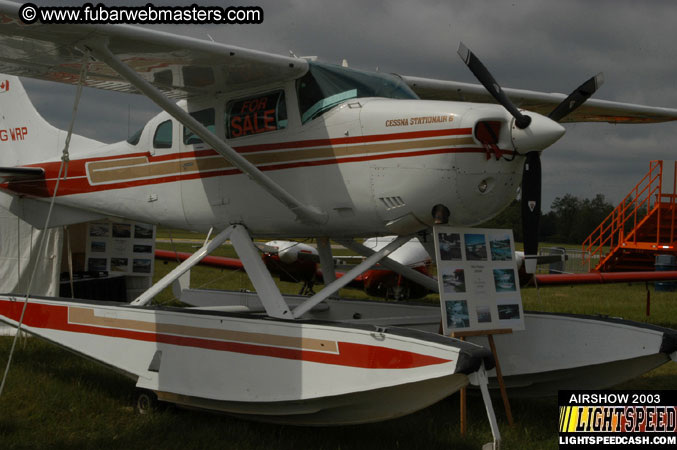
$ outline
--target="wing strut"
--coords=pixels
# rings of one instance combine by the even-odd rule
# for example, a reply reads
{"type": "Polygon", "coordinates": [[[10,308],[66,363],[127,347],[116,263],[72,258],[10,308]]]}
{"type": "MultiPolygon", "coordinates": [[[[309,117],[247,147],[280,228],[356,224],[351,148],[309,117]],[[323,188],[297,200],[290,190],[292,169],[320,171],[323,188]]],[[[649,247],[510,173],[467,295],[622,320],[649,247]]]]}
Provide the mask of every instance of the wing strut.
{"type": "Polygon", "coordinates": [[[88,42],[87,45],[92,55],[106,64],[169,114],[200,137],[203,141],[210,145],[221,155],[294,213],[301,222],[313,224],[324,224],[327,220],[326,213],[308,205],[302,203],[269,177],[264,174],[254,165],[238,153],[222,139],[210,131],[184,110],[168,98],[159,90],[145,80],[112,53],[104,42],[88,42]]]}

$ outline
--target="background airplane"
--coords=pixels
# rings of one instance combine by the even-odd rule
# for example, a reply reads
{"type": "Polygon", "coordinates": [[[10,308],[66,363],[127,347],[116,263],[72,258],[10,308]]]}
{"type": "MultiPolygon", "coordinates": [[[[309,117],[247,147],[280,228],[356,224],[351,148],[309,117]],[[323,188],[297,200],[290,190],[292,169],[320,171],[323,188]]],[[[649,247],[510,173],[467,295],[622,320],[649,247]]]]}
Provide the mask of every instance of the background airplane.
{"type": "MultiPolygon", "coordinates": [[[[319,266],[319,255],[316,247],[302,242],[277,240],[256,245],[261,251],[263,260],[268,270],[282,281],[302,283],[299,294],[304,295],[312,294],[315,284],[324,282],[322,272],[319,266]]],[[[370,296],[398,300],[416,299],[424,296],[432,291],[386,268],[377,265],[355,278],[347,287],[363,290],[370,296]]],[[[390,255],[390,258],[425,275],[430,276],[431,258],[417,239],[412,239],[390,255]]],[[[227,257],[207,256],[199,264],[232,270],[245,270],[241,259],[227,257]]],[[[347,270],[365,258],[358,256],[335,256],[336,277],[340,278],[347,270]]],[[[190,257],[191,253],[162,250],[155,250],[155,257],[167,261],[184,261],[190,257]]],[[[368,248],[378,252],[395,238],[393,235],[379,238],[368,238],[362,243],[368,248]]]]}

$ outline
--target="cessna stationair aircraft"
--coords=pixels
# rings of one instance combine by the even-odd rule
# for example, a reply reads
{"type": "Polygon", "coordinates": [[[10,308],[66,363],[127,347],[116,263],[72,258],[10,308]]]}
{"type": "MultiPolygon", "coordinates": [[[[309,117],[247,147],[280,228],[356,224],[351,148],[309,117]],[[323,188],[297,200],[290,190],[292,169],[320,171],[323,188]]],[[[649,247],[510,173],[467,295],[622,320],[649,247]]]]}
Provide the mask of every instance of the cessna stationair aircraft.
{"type": "MultiPolygon", "coordinates": [[[[287,423],[308,424],[363,423],[395,417],[423,408],[472,382],[480,385],[496,442],[500,439],[488,393],[486,373],[494,365],[490,353],[480,346],[434,334],[441,322],[438,307],[399,307],[394,303],[344,302],[328,298],[378,261],[434,292],[438,282],[386,257],[435,222],[468,227],[493,217],[511,202],[521,184],[527,255],[535,253],[540,197],[540,153],[565,134],[560,122],[595,121],[638,123],[677,120],[677,110],[588,99],[603,80],[600,74],[585,82],[569,96],[501,88],[483,64],[462,44],[458,53],[482,85],[370,72],[234,47],[130,26],[22,24],[18,4],[0,1],[0,74],[0,133],[0,205],[40,228],[107,218],[124,218],[165,226],[219,232],[212,240],[127,306],[86,301],[35,297],[18,302],[15,294],[0,295],[0,318],[60,344],[130,375],[141,389],[153,390],[162,400],[287,423]],[[107,145],[51,127],[33,108],[17,76],[77,85],[76,106],[82,86],[144,94],[164,110],[128,141],[107,145]],[[228,238],[242,261],[257,293],[218,293],[218,311],[143,306],[228,238]],[[326,287],[310,297],[283,297],[264,265],[251,236],[316,237],[326,287]],[[369,256],[335,281],[329,238],[369,256]],[[374,253],[351,238],[379,235],[400,235],[374,253]],[[403,329],[413,318],[427,329],[403,329]]],[[[565,360],[579,364],[583,355],[595,369],[613,353],[606,347],[594,352],[577,341],[583,319],[530,317],[531,324],[503,354],[516,364],[513,376],[533,379],[536,372],[562,371],[564,383],[572,377],[565,360]],[[568,337],[556,346],[563,353],[552,353],[552,335],[568,337]]],[[[674,352],[671,330],[646,330],[620,326],[625,337],[610,336],[599,341],[618,343],[620,359],[635,367],[633,345],[653,354],[643,371],[662,363],[674,352]]],[[[581,368],[579,380],[600,379],[581,368]]],[[[614,376],[628,372],[615,365],[607,372],[614,376]]],[[[593,329],[613,330],[588,319],[593,329]]]]}
{"type": "Polygon", "coordinates": [[[128,141],[107,145],[73,135],[67,172],[56,188],[65,134],[45,122],[33,108],[17,78],[2,77],[1,164],[4,176],[0,204],[41,227],[50,197],[56,196],[51,226],[111,216],[194,230],[222,229],[233,223],[243,224],[255,236],[347,237],[413,233],[433,224],[432,208],[442,204],[451,224],[473,225],[493,217],[514,199],[524,173],[525,212],[539,211],[540,181],[539,154],[566,132],[558,122],[597,121],[628,123],[677,120],[677,110],[592,100],[582,105],[598,86],[602,76],[594,77],[568,96],[517,90],[502,90],[477,58],[462,45],[458,53],[485,86],[371,72],[255,51],[128,26],[25,25],[16,18],[16,4],[1,2],[0,73],[126,92],[142,92],[165,109],[128,141]]]}

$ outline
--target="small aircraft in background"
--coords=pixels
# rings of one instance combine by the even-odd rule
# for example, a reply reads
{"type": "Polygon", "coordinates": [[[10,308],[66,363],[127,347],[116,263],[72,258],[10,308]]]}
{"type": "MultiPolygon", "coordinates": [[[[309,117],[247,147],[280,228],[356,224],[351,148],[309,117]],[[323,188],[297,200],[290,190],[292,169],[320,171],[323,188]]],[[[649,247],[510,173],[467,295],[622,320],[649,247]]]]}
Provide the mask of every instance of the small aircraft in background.
{"type": "MultiPolygon", "coordinates": [[[[316,283],[323,283],[323,276],[319,266],[319,255],[316,247],[298,241],[276,240],[256,245],[261,251],[261,256],[268,270],[282,281],[302,284],[298,295],[311,295],[315,293],[313,289],[316,283]]],[[[377,265],[367,270],[349,283],[346,287],[363,290],[370,296],[396,300],[408,300],[422,298],[432,291],[412,281],[393,271],[377,265]]],[[[417,239],[412,239],[390,255],[390,259],[430,277],[431,258],[417,239]]],[[[241,260],[234,258],[209,256],[204,258],[200,264],[232,270],[245,270],[241,260]]],[[[342,277],[346,271],[365,258],[360,256],[335,256],[336,268],[336,278],[342,277]]],[[[393,241],[397,236],[387,236],[375,238],[369,238],[362,242],[364,246],[374,251],[380,250],[393,241]]],[[[184,261],[190,257],[191,253],[162,250],[155,250],[155,256],[160,259],[184,261]]]]}

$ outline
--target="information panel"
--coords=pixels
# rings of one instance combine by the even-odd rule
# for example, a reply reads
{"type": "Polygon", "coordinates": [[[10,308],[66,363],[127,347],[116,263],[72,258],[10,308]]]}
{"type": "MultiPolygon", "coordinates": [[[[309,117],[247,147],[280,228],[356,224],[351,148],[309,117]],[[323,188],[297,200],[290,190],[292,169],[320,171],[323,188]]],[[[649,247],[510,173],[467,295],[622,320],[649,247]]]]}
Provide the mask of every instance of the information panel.
{"type": "Polygon", "coordinates": [[[86,253],[87,261],[87,270],[95,272],[108,272],[112,275],[124,275],[153,276],[155,237],[155,226],[146,224],[131,222],[109,222],[92,222],[88,224],[87,247],[86,253]]]}
{"type": "Polygon", "coordinates": [[[445,335],[457,332],[503,329],[520,330],[524,328],[522,303],[516,264],[514,257],[514,242],[512,230],[468,228],[459,228],[439,225],[434,227],[434,234],[442,316],[443,320],[443,331],[445,335]]]}

